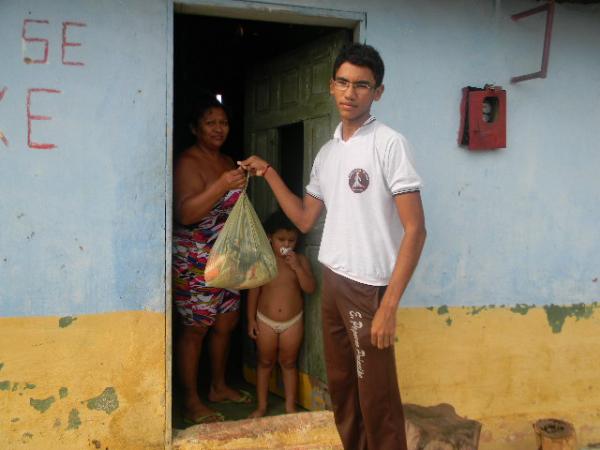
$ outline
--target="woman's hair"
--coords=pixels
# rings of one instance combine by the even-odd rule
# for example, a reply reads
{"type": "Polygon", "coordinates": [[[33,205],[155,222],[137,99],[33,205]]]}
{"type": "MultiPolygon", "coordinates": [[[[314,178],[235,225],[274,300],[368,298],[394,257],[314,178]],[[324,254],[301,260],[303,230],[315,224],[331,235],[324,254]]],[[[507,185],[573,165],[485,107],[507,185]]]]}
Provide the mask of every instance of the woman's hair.
{"type": "Polygon", "coordinates": [[[335,79],[337,71],[343,63],[347,62],[357,66],[367,67],[371,70],[375,79],[376,87],[380,86],[382,84],[384,75],[384,63],[378,51],[370,45],[355,43],[344,45],[340,51],[333,65],[333,79],[335,79]]]}
{"type": "Polygon", "coordinates": [[[223,110],[229,119],[230,115],[228,109],[221,103],[217,100],[216,96],[206,93],[204,93],[198,96],[197,96],[191,108],[190,112],[189,121],[189,125],[194,129],[197,125],[199,120],[203,117],[206,112],[212,108],[219,108],[223,110]]]}
{"type": "Polygon", "coordinates": [[[300,233],[297,228],[290,220],[281,210],[277,210],[268,217],[264,224],[265,231],[269,235],[273,234],[279,230],[291,230],[296,232],[300,237],[300,233]]]}

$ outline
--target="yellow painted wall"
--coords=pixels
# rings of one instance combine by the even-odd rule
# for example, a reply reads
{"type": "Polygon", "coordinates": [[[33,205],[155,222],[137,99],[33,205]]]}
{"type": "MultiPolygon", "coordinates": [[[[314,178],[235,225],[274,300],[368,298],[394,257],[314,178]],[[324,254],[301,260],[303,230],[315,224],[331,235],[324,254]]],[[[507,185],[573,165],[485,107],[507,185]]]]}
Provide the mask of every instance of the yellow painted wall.
{"type": "Polygon", "coordinates": [[[517,449],[536,448],[532,425],[535,420],[551,417],[567,420],[575,425],[581,447],[600,440],[600,360],[597,356],[600,342],[600,313],[595,305],[563,307],[519,307],[453,308],[403,308],[398,311],[397,319],[398,343],[396,347],[399,379],[403,401],[423,405],[432,405],[443,402],[452,404],[459,414],[483,422],[481,449],[517,449]]]}
{"type": "MultiPolygon", "coordinates": [[[[396,354],[399,382],[404,402],[427,406],[442,403],[452,403],[459,415],[478,420],[483,424],[480,446],[481,450],[499,450],[536,448],[532,424],[538,419],[551,417],[566,420],[574,424],[581,447],[600,440],[600,359],[596,356],[600,347],[600,313],[594,305],[536,307],[521,305],[513,307],[403,308],[397,312],[397,335],[396,354]]],[[[300,374],[299,401],[307,409],[319,409],[325,402],[322,391],[307,374],[300,374]]],[[[270,381],[272,390],[282,395],[281,382],[274,378],[270,381]]],[[[245,375],[250,382],[255,379],[254,371],[246,366],[245,375]]]]}
{"type": "MultiPolygon", "coordinates": [[[[458,413],[483,422],[481,450],[533,448],[535,443],[531,423],[543,417],[561,418],[575,424],[581,448],[600,439],[600,360],[596,357],[600,333],[600,317],[596,305],[566,308],[401,308],[398,313],[398,342],[396,348],[403,401],[423,405],[445,402],[454,405],[458,413]]],[[[164,448],[166,378],[165,373],[165,321],[163,313],[126,312],[80,316],[70,319],[54,317],[0,318],[0,448],[57,449],[103,448],[116,449],[141,448],[147,449],[164,448]]]]}
{"type": "Polygon", "coordinates": [[[166,420],[165,405],[165,314],[151,312],[122,312],[79,316],[74,318],[42,317],[0,318],[0,448],[5,449],[115,449],[164,449],[166,420]]]}

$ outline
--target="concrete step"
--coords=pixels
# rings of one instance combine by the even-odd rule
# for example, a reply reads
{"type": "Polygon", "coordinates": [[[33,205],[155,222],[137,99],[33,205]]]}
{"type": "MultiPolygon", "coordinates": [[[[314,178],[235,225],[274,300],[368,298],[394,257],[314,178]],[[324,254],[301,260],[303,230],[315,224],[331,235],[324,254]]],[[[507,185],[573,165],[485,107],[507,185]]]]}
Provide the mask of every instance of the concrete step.
{"type": "Polygon", "coordinates": [[[332,411],[319,411],[317,412],[307,412],[260,418],[199,425],[182,430],[173,430],[173,450],[212,450],[225,449],[250,450],[267,449],[290,450],[343,450],[334,422],[332,411]]]}

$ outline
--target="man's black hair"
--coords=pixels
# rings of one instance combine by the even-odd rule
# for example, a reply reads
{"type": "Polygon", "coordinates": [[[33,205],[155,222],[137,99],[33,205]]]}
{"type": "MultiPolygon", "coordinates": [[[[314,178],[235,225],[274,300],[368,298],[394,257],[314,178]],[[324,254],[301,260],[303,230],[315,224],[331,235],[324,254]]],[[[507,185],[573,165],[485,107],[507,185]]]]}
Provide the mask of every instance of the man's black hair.
{"type": "Polygon", "coordinates": [[[300,233],[296,226],[290,220],[281,210],[277,210],[268,217],[264,224],[265,231],[268,235],[272,235],[274,233],[279,230],[289,230],[294,231],[300,235],[300,233]]]}
{"type": "Polygon", "coordinates": [[[221,103],[217,100],[216,96],[208,93],[203,93],[196,96],[190,111],[189,120],[189,125],[194,128],[197,127],[198,122],[210,108],[219,108],[223,110],[227,116],[228,119],[230,119],[230,114],[227,108],[221,103]]]}
{"type": "Polygon", "coordinates": [[[366,67],[371,70],[375,79],[376,85],[375,87],[379,87],[382,84],[384,75],[384,63],[378,51],[370,45],[355,43],[346,44],[340,51],[333,65],[333,79],[335,79],[337,71],[342,64],[347,62],[357,66],[366,67]]]}

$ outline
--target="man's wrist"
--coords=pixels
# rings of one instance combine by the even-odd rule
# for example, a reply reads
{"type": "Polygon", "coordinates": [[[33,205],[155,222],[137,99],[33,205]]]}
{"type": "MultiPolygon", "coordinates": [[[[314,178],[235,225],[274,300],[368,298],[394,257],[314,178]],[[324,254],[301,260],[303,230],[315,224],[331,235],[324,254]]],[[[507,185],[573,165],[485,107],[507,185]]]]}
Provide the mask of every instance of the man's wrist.
{"type": "Polygon", "coordinates": [[[397,302],[390,297],[384,297],[381,302],[379,307],[388,312],[392,312],[396,310],[398,306],[399,302],[399,298],[397,302]]]}

